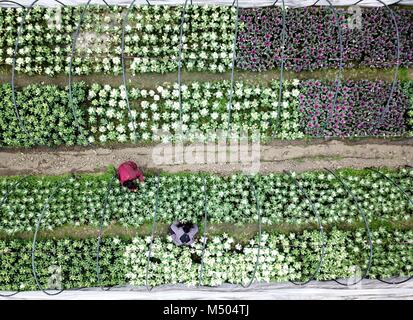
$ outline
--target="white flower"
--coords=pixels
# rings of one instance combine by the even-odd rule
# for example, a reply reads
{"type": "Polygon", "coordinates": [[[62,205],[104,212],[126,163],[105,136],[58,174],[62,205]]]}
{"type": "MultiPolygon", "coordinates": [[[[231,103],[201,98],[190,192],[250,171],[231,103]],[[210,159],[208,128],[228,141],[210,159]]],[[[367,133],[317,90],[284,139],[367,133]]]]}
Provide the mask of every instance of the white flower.
{"type": "Polygon", "coordinates": [[[100,142],[104,143],[105,141],[106,143],[107,139],[106,135],[101,135],[99,138],[100,142]]]}
{"type": "Polygon", "coordinates": [[[115,110],[113,108],[109,108],[106,112],[106,116],[109,118],[113,118],[115,114],[115,110]]]}
{"type": "Polygon", "coordinates": [[[116,128],[116,132],[117,131],[120,133],[124,133],[125,131],[125,127],[124,126],[120,124],[120,126],[119,124],[116,128]]]}
{"type": "Polygon", "coordinates": [[[201,116],[205,116],[204,117],[208,115],[208,109],[204,108],[200,110],[200,111],[201,116]]]}

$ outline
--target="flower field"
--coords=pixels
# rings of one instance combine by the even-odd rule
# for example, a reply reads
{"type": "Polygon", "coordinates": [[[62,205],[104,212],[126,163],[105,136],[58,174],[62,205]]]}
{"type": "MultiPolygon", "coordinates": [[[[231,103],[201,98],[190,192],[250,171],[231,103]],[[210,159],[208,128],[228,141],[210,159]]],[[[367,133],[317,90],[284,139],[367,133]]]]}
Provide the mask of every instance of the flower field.
{"type": "Polygon", "coordinates": [[[106,5],[18,8],[0,8],[0,153],[8,154],[0,168],[0,244],[0,291],[23,291],[49,289],[56,270],[60,273],[62,289],[107,286],[155,286],[181,284],[192,286],[246,285],[250,282],[290,282],[350,280],[357,274],[370,279],[409,279],[413,274],[413,159],[409,159],[413,134],[413,9],[391,5],[393,12],[382,8],[337,7],[335,11],[327,6],[283,9],[278,6],[253,8],[216,5],[191,5],[135,5],[131,7],[106,5]],[[235,165],[220,172],[220,163],[203,167],[181,162],[153,165],[155,147],[181,141],[183,146],[219,142],[223,132],[228,139],[258,143],[262,155],[256,156],[263,166],[252,175],[239,171],[235,165]],[[127,160],[125,155],[139,155],[145,178],[135,193],[119,183],[114,167],[127,160]],[[176,246],[167,234],[168,226],[175,221],[196,223],[200,230],[191,245],[176,246]],[[32,167],[7,167],[17,159],[34,162],[32,167]],[[86,158],[67,168],[70,157],[86,158]],[[350,148],[357,143],[362,146],[356,157],[350,148]],[[53,163],[44,158],[52,151],[57,156],[53,163]],[[267,164],[285,161],[277,168],[267,164]],[[65,169],[56,173],[51,166],[65,169]]]}
{"type": "MultiPolygon", "coordinates": [[[[0,207],[3,237],[0,243],[3,258],[1,263],[2,277],[1,288],[11,290],[35,289],[29,264],[32,243],[19,238],[18,233],[24,231],[33,232],[39,217],[38,212],[48,205],[41,222],[41,229],[51,230],[63,225],[98,225],[102,214],[105,226],[109,222],[131,227],[151,221],[156,191],[155,177],[149,176],[139,193],[129,193],[122,187],[116,186],[109,195],[108,208],[103,210],[103,201],[110,175],[88,176],[29,178],[19,181],[21,188],[13,190],[17,178],[1,179],[3,199],[0,207]],[[9,237],[13,232],[17,237],[13,240],[9,237]]],[[[319,258],[323,238],[318,231],[304,230],[303,233],[283,232],[263,233],[261,240],[261,250],[257,252],[257,238],[236,241],[227,232],[220,236],[210,236],[206,232],[206,250],[204,254],[203,284],[215,286],[224,283],[243,283],[248,281],[258,253],[261,264],[256,277],[257,281],[303,280],[311,276],[319,258]]],[[[376,173],[346,170],[338,173],[352,191],[373,227],[371,233],[374,251],[374,257],[370,278],[411,275],[412,261],[410,244],[412,233],[411,229],[390,227],[392,221],[411,221],[413,207],[396,186],[376,173]]],[[[365,268],[368,256],[368,244],[366,231],[357,226],[361,218],[356,205],[333,175],[320,172],[309,172],[294,177],[307,192],[324,225],[332,226],[326,236],[324,264],[318,279],[327,280],[348,276],[353,266],[365,268]],[[343,222],[356,227],[350,231],[336,229],[343,222]]],[[[95,259],[96,241],[88,238],[78,240],[68,238],[59,240],[38,240],[36,257],[40,278],[47,278],[49,265],[60,265],[66,289],[97,285],[95,275],[95,259]]],[[[262,223],[266,225],[288,223],[292,226],[303,224],[316,224],[316,218],[311,210],[309,201],[303,201],[303,195],[287,175],[271,175],[254,177],[261,213],[262,223]]],[[[210,175],[207,178],[208,208],[208,224],[236,223],[241,226],[246,223],[256,223],[258,215],[248,178],[238,175],[226,178],[210,175]]],[[[127,282],[136,285],[144,284],[147,252],[151,237],[125,237],[103,238],[101,249],[102,285],[119,285],[127,282]]],[[[150,285],[182,283],[197,285],[203,244],[201,238],[189,248],[174,247],[168,238],[156,237],[153,245],[150,272],[150,285]],[[185,263],[185,268],[178,267],[185,263]]],[[[203,223],[203,202],[202,175],[161,175],[157,218],[160,223],[176,219],[203,223]]],[[[382,171],[405,190],[411,190],[413,170],[403,169],[398,171],[382,171]]]]}
{"type": "MultiPolygon", "coordinates": [[[[163,73],[177,70],[177,64],[182,6],[133,6],[125,20],[127,9],[117,6],[90,6],[85,12],[73,60],[73,73],[78,75],[99,72],[110,74],[120,74],[122,70],[121,61],[121,51],[122,29],[125,24],[125,55],[128,67],[133,74],[150,72],[163,73]]],[[[72,51],[72,34],[76,29],[84,7],[65,7],[57,9],[36,7],[25,17],[16,64],[16,70],[23,73],[52,75],[69,71],[68,60],[72,51]]],[[[235,26],[236,9],[225,6],[193,6],[187,8],[183,33],[183,66],[189,70],[223,72],[231,68],[232,61],[232,49],[235,26]]],[[[297,8],[286,12],[287,29],[286,68],[297,71],[309,70],[337,66],[339,57],[337,24],[330,8],[297,8]]],[[[343,35],[344,62],[348,67],[363,66],[386,68],[395,64],[395,30],[389,13],[383,8],[362,8],[362,27],[351,27],[348,22],[354,15],[343,9],[336,10],[343,35]]],[[[260,71],[276,67],[280,58],[282,15],[280,8],[241,8],[239,14],[239,25],[236,66],[241,69],[260,71]]],[[[18,27],[23,15],[23,9],[1,8],[0,29],[4,35],[0,40],[0,63],[11,65],[18,27]]],[[[396,19],[400,32],[401,63],[405,66],[412,65],[413,40],[410,35],[413,31],[412,10],[396,9],[396,19]]]]}
{"type": "Polygon", "coordinates": [[[283,99],[278,107],[279,83],[274,81],[267,85],[254,85],[244,82],[235,82],[230,119],[228,113],[230,83],[226,81],[194,83],[182,86],[182,127],[180,119],[179,89],[177,83],[153,88],[128,88],[128,98],[131,114],[127,107],[125,87],[112,87],[108,85],[76,83],[72,89],[72,100],[79,128],[74,121],[72,110],[69,106],[69,94],[67,89],[51,85],[31,85],[18,90],[15,95],[21,122],[16,119],[11,87],[7,84],[0,86],[0,145],[13,147],[43,145],[49,146],[138,142],[157,142],[160,138],[159,132],[168,133],[163,136],[162,142],[168,142],[181,128],[187,141],[213,141],[217,138],[210,133],[219,130],[226,131],[230,125],[234,132],[246,132],[251,135],[259,133],[262,142],[277,139],[289,140],[325,136],[344,137],[399,136],[411,134],[412,111],[412,82],[406,82],[397,86],[386,113],[386,105],[389,88],[383,81],[346,81],[342,87],[342,92],[334,105],[335,85],[330,82],[315,80],[285,80],[283,84],[283,99]]]}
{"type": "MultiPolygon", "coordinates": [[[[354,13],[349,13],[349,9],[336,9],[338,21],[330,8],[296,8],[286,11],[286,45],[284,54],[286,58],[285,67],[296,71],[311,70],[322,68],[334,68],[338,66],[340,54],[337,23],[339,22],[342,34],[343,52],[343,61],[346,67],[363,66],[382,68],[394,66],[396,62],[396,31],[389,12],[382,8],[362,9],[361,18],[358,26],[356,20],[352,24],[354,13]]],[[[281,58],[281,48],[282,14],[280,8],[261,8],[245,9],[241,11],[240,18],[244,25],[238,36],[239,50],[240,54],[237,61],[239,67],[248,70],[260,71],[277,67],[281,58]]],[[[413,41],[410,35],[413,31],[412,10],[395,10],[396,21],[399,29],[400,38],[401,64],[407,66],[412,64],[412,52],[413,41]]]]}
{"type": "MultiPolygon", "coordinates": [[[[50,194],[55,194],[48,204],[48,214],[42,221],[42,227],[49,230],[66,224],[79,225],[98,225],[111,174],[94,176],[60,177],[28,178],[20,182],[17,190],[12,189],[16,182],[16,178],[2,178],[0,184],[2,194],[8,196],[1,204],[1,230],[10,233],[22,231],[33,231],[38,217],[37,213],[47,201],[50,194]]],[[[273,174],[262,176],[256,176],[252,183],[246,176],[238,174],[228,177],[207,174],[206,179],[209,198],[209,220],[213,223],[256,223],[258,218],[251,183],[255,185],[261,207],[262,222],[266,224],[278,224],[283,223],[296,224],[317,223],[316,219],[308,201],[303,201],[303,194],[288,174],[273,174]]],[[[360,200],[360,205],[370,220],[390,221],[395,220],[406,221],[411,218],[412,206],[408,199],[393,184],[374,172],[366,171],[340,171],[340,176],[360,200]]],[[[204,216],[203,175],[178,174],[176,175],[161,175],[160,180],[160,192],[158,212],[158,220],[166,223],[174,220],[195,221],[201,224],[204,216]]],[[[308,192],[311,199],[315,204],[323,223],[330,224],[362,221],[356,206],[338,180],[330,174],[321,171],[300,174],[296,178],[308,192]]],[[[156,190],[156,176],[148,176],[139,193],[131,193],[119,185],[115,186],[109,195],[105,218],[106,222],[116,222],[126,226],[138,226],[152,221],[152,214],[156,190]]],[[[398,171],[389,171],[389,176],[405,190],[411,190],[413,186],[413,169],[402,169],[398,171]]]]}
{"type": "MultiPolygon", "coordinates": [[[[96,239],[74,240],[54,240],[38,241],[36,249],[36,267],[41,285],[45,288],[51,273],[50,265],[59,265],[63,288],[71,288],[124,285],[128,283],[136,285],[145,285],[147,256],[150,239],[137,237],[132,239],[108,238],[102,239],[100,261],[100,283],[97,279],[96,270],[96,239]]],[[[256,280],[260,282],[275,282],[293,280],[309,280],[317,267],[321,249],[321,241],[318,231],[299,234],[263,234],[259,259],[261,263],[256,274],[256,280]]],[[[202,285],[217,286],[223,283],[247,284],[251,278],[258,252],[256,239],[252,239],[244,244],[237,243],[228,234],[209,239],[204,254],[202,285]]],[[[199,240],[190,247],[176,247],[167,239],[156,238],[152,250],[152,259],[148,271],[148,284],[152,286],[181,283],[193,286],[199,285],[200,263],[203,245],[199,240]]],[[[362,269],[366,267],[368,255],[368,247],[362,230],[351,232],[347,231],[333,230],[326,235],[326,241],[324,262],[317,280],[328,280],[347,277],[352,274],[352,268],[357,265],[362,269]]],[[[408,243],[413,236],[412,231],[398,231],[381,228],[373,232],[374,250],[374,257],[370,274],[371,278],[381,277],[385,278],[397,275],[411,275],[413,262],[408,243]]],[[[0,251],[2,255],[0,262],[1,277],[0,290],[36,290],[36,285],[33,279],[31,265],[31,241],[18,240],[8,241],[0,240],[0,251]]]]}

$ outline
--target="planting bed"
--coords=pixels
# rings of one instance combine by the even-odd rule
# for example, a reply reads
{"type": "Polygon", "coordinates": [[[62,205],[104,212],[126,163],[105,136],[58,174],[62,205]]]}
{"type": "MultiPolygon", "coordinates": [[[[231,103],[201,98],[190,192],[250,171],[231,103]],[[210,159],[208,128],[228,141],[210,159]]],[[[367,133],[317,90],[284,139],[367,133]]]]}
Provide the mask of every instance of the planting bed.
{"type": "Polygon", "coordinates": [[[410,286],[413,273],[413,80],[410,69],[413,63],[413,10],[409,7],[362,8],[361,27],[352,25],[354,16],[347,8],[243,8],[190,4],[183,6],[81,6],[17,8],[0,8],[0,296],[45,289],[47,294],[68,294],[82,288],[127,288],[184,285],[188,287],[207,286],[226,291],[257,285],[284,286],[283,282],[324,286],[331,280],[348,287],[362,282],[410,286]],[[219,151],[207,150],[199,161],[188,158],[159,164],[153,156],[158,147],[182,142],[185,147],[219,142],[224,132],[225,144],[241,140],[258,146],[259,155],[249,155],[247,148],[237,161],[207,161],[219,151]],[[130,159],[144,168],[145,181],[134,194],[117,181],[114,167],[130,159]],[[168,227],[173,221],[194,222],[200,228],[193,245],[176,247],[168,235],[168,227]],[[246,174],[242,157],[259,162],[253,174],[246,174]]]}

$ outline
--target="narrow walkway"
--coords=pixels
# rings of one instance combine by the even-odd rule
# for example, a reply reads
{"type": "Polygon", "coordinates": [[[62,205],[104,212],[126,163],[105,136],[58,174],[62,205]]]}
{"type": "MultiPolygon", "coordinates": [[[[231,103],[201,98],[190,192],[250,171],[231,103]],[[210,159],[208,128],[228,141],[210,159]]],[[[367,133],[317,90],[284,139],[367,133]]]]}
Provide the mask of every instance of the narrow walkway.
{"type": "MultiPolygon", "coordinates": [[[[110,148],[94,148],[32,149],[16,151],[0,150],[0,175],[46,174],[51,175],[56,175],[74,172],[104,172],[110,164],[116,166],[126,160],[133,160],[146,169],[154,169],[172,173],[179,172],[208,172],[226,175],[252,168],[251,163],[251,154],[244,153],[239,156],[246,160],[242,163],[218,163],[217,159],[207,164],[185,163],[161,163],[153,157],[154,146],[133,146],[127,145],[110,148]]],[[[379,139],[369,139],[358,141],[332,140],[328,141],[321,140],[315,141],[280,141],[274,142],[269,145],[262,145],[256,157],[260,159],[258,168],[260,173],[279,172],[290,170],[300,172],[310,170],[326,168],[333,169],[348,167],[349,168],[386,167],[395,168],[403,166],[413,166],[413,138],[394,141],[379,139]]],[[[203,159],[211,156],[215,157],[214,153],[206,150],[203,159]]],[[[186,159],[190,149],[185,149],[184,161],[186,159]]]]}
{"type": "MultiPolygon", "coordinates": [[[[134,76],[128,73],[127,79],[130,85],[142,88],[154,88],[165,83],[172,83],[177,82],[178,73],[175,72],[163,74],[147,73],[134,76]]],[[[392,82],[394,73],[393,69],[352,68],[343,70],[343,80],[382,80],[388,82],[392,82]]],[[[64,75],[59,75],[52,77],[44,75],[36,75],[30,76],[23,74],[17,74],[15,78],[15,86],[22,87],[37,83],[53,84],[62,87],[68,86],[68,76],[64,75]]],[[[279,79],[280,70],[271,70],[260,72],[255,72],[236,70],[235,75],[235,80],[265,85],[271,81],[279,79]]],[[[339,70],[334,69],[322,69],[324,70],[307,71],[303,71],[299,73],[288,71],[284,71],[284,79],[301,79],[299,80],[312,79],[329,80],[334,79],[339,70]]],[[[194,72],[182,71],[182,83],[231,80],[231,72],[220,73],[200,72],[194,72]]],[[[73,76],[73,82],[82,81],[90,85],[94,83],[109,84],[117,88],[123,84],[121,75],[116,76],[97,74],[84,76],[73,76]]],[[[11,83],[11,68],[0,69],[0,83],[11,83]]],[[[407,75],[408,79],[413,80],[413,69],[408,69],[407,75]]]]}

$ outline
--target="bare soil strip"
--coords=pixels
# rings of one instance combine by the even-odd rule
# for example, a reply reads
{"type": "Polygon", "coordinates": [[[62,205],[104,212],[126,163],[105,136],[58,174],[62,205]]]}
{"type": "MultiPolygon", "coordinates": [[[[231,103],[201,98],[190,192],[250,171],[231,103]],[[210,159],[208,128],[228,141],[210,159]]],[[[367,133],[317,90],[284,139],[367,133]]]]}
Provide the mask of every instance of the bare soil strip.
{"type": "MultiPolygon", "coordinates": [[[[57,175],[69,173],[81,173],[104,172],[110,165],[117,166],[124,161],[130,160],[134,161],[147,170],[158,170],[171,173],[184,172],[207,172],[226,175],[245,170],[251,167],[251,164],[233,163],[216,163],[200,164],[174,163],[158,165],[154,162],[153,153],[155,146],[137,146],[126,145],[110,147],[45,149],[47,148],[12,150],[0,150],[0,175],[24,175],[28,174],[41,175],[57,175]]],[[[360,141],[332,140],[304,141],[279,141],[266,145],[261,145],[259,173],[281,172],[288,170],[299,172],[327,168],[331,169],[348,168],[383,167],[395,168],[406,166],[413,166],[413,138],[400,140],[364,139],[360,141]]],[[[205,159],[209,155],[205,152],[205,159]]]]}
{"type": "MultiPolygon", "coordinates": [[[[154,88],[165,83],[172,83],[177,82],[177,71],[165,74],[147,73],[134,76],[128,74],[127,78],[130,85],[143,88],[154,88]]],[[[388,82],[393,81],[393,69],[352,68],[343,70],[343,79],[348,80],[382,80],[388,82]]],[[[21,87],[36,83],[54,84],[63,87],[68,85],[68,75],[59,75],[52,77],[41,75],[35,75],[31,76],[23,74],[17,74],[15,78],[15,86],[21,87]]],[[[237,70],[235,76],[235,81],[243,81],[258,84],[265,84],[273,80],[279,79],[280,70],[270,70],[258,73],[256,72],[237,70]]],[[[199,72],[194,72],[182,71],[182,83],[230,80],[231,76],[230,72],[221,73],[199,72]]],[[[334,69],[324,69],[326,70],[305,71],[298,73],[290,71],[285,71],[284,76],[285,79],[301,79],[299,80],[312,79],[329,80],[334,79],[338,71],[334,69]]],[[[74,76],[72,81],[83,81],[89,85],[94,83],[109,84],[116,87],[123,84],[121,75],[116,76],[97,74],[83,76],[74,76]]],[[[11,72],[10,67],[4,67],[0,69],[0,83],[10,83],[11,79],[11,72]]],[[[405,76],[399,75],[400,80],[407,77],[413,80],[412,69],[408,69],[405,76]]]]}
{"type": "MultiPolygon", "coordinates": [[[[226,233],[239,243],[246,244],[259,233],[259,229],[258,222],[256,223],[245,223],[241,224],[227,223],[207,223],[207,236],[219,236],[226,233]]],[[[39,230],[37,237],[38,240],[49,239],[81,239],[96,238],[99,232],[97,227],[90,225],[83,225],[79,226],[71,225],[57,227],[52,230],[39,230]]],[[[142,237],[151,236],[152,230],[152,223],[148,223],[138,226],[123,226],[113,220],[110,225],[102,229],[102,237],[119,237],[123,239],[131,239],[135,237],[142,237]]],[[[304,231],[319,230],[318,224],[314,223],[290,224],[286,223],[278,224],[262,224],[262,231],[269,233],[279,233],[286,234],[293,233],[300,234],[304,231]]],[[[384,227],[399,230],[409,230],[413,228],[413,218],[405,221],[387,220],[384,222],[380,220],[371,220],[369,223],[370,229],[375,230],[384,227]]],[[[352,231],[365,228],[364,223],[360,222],[346,223],[342,222],[330,224],[323,223],[323,227],[324,231],[329,232],[334,228],[352,231]]],[[[0,230],[0,240],[20,239],[27,240],[32,240],[34,235],[33,231],[18,232],[10,234],[0,230]]],[[[154,234],[155,237],[164,237],[168,235],[169,223],[158,222],[154,234]]],[[[202,231],[198,231],[197,237],[202,237],[202,231]]],[[[198,225],[202,229],[203,223],[199,222],[198,225]]],[[[413,245],[413,241],[404,244],[409,245],[413,245]]]]}

